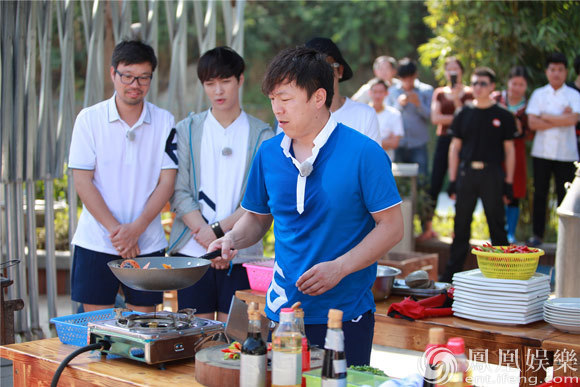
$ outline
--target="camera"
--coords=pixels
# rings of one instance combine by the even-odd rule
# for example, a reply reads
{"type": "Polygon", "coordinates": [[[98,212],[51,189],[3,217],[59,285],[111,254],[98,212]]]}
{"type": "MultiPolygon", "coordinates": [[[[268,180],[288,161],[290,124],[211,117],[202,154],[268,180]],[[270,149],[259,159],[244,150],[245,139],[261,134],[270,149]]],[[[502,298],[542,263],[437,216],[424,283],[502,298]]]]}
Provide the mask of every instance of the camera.
{"type": "Polygon", "coordinates": [[[458,74],[456,73],[450,73],[450,75],[451,87],[454,88],[457,83],[458,78],[458,74]]]}

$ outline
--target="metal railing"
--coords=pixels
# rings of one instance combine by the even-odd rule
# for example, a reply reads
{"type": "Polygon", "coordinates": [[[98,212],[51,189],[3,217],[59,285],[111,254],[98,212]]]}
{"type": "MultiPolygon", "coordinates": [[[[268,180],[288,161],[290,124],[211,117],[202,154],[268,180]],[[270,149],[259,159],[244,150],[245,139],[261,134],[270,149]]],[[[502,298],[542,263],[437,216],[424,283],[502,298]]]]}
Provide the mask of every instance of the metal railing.
{"type": "MultiPolygon", "coordinates": [[[[104,99],[105,85],[108,80],[105,70],[107,42],[105,38],[108,24],[112,27],[112,44],[128,38],[140,38],[158,51],[160,4],[164,4],[171,48],[169,83],[166,100],[160,101],[158,77],[153,78],[148,100],[172,112],[178,122],[191,110],[200,111],[204,105],[203,90],[199,82],[185,82],[188,58],[188,20],[194,21],[199,51],[197,56],[216,45],[216,1],[137,1],[97,0],[76,2],[71,0],[57,1],[45,0],[41,1],[0,1],[0,128],[0,144],[2,164],[0,171],[0,197],[5,209],[0,220],[0,250],[3,262],[19,258],[21,264],[8,268],[8,277],[15,281],[8,289],[8,298],[24,299],[25,308],[15,315],[15,330],[22,340],[44,337],[39,321],[39,300],[38,259],[36,251],[35,182],[44,181],[46,248],[46,278],[49,319],[56,316],[56,272],[54,214],[54,180],[63,176],[74,120],[80,104],[75,98],[75,51],[82,47],[86,50],[86,72],[82,106],[90,106],[104,99]],[[195,96],[193,105],[188,104],[185,97],[192,89],[195,96]],[[55,73],[59,73],[58,86],[52,82],[55,73]],[[52,26],[55,18],[57,25],[56,37],[52,26]],[[55,69],[55,57],[60,63],[60,69],[55,69]],[[81,22],[83,33],[74,28],[81,22]],[[133,12],[137,8],[136,21],[133,12]]],[[[245,0],[221,1],[226,44],[243,54],[243,19],[245,0]]],[[[70,241],[76,227],[77,199],[71,175],[67,172],[68,179],[69,237],[70,241]]]]}

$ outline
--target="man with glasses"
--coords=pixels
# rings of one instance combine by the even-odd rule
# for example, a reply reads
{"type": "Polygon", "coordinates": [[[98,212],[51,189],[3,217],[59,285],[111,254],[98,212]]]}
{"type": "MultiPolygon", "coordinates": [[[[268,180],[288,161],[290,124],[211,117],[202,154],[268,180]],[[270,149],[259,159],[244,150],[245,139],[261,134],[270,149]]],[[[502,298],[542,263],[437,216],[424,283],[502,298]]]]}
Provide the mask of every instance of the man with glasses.
{"type": "MultiPolygon", "coordinates": [[[[112,308],[120,284],[107,265],[109,261],[121,258],[164,255],[167,243],[161,223],[160,212],[173,193],[177,165],[174,122],[172,114],[144,100],[158,61],[151,47],[139,41],[125,41],[118,44],[113,51],[110,73],[116,94],[109,99],[84,109],[78,114],[74,127],[71,143],[68,167],[72,169],[75,187],[84,205],[73,240],[74,249],[71,282],[71,299],[83,304],[85,311],[112,308]]],[[[127,306],[132,309],[147,312],[154,311],[154,306],[162,302],[162,293],[136,291],[122,285],[127,306]]]]}
{"type": "Polygon", "coordinates": [[[471,79],[474,101],[470,104],[466,104],[452,121],[450,128],[453,138],[450,145],[449,156],[449,185],[448,192],[451,198],[456,200],[456,210],[454,226],[455,237],[451,246],[449,260],[440,281],[451,282],[453,274],[462,270],[469,248],[469,244],[472,216],[478,198],[481,198],[488,224],[492,245],[507,245],[504,205],[514,197],[512,187],[515,164],[515,152],[513,142],[513,135],[516,130],[514,116],[507,110],[499,106],[490,96],[495,86],[495,73],[487,67],[480,67],[475,69],[471,79]],[[505,162],[505,173],[502,167],[502,162],[505,162]]]}

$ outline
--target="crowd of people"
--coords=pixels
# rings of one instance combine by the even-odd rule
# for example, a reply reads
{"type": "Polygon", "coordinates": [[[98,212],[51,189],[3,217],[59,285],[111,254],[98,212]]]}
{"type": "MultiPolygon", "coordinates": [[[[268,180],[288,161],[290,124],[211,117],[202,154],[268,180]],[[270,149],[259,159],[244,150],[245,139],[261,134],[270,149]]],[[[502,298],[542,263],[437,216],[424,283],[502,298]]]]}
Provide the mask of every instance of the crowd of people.
{"type": "MultiPolygon", "coordinates": [[[[369,365],[373,334],[375,308],[371,288],[376,276],[377,261],[402,239],[403,225],[400,196],[391,171],[392,162],[418,163],[422,184],[427,185],[434,204],[448,174],[450,196],[456,199],[455,235],[443,280],[449,281],[454,272],[461,270],[469,245],[469,226],[477,198],[482,198],[493,244],[504,244],[514,239],[519,200],[525,193],[525,138],[536,132],[532,151],[535,185],[533,243],[542,243],[545,219],[545,204],[551,175],[555,175],[559,202],[564,194],[563,182],[571,180],[574,172],[572,162],[579,159],[575,129],[580,111],[579,76],[573,89],[565,84],[567,61],[560,53],[549,56],[546,71],[549,84],[535,91],[526,106],[527,75],[521,66],[510,71],[507,91],[495,92],[496,73],[487,67],[479,67],[470,75],[470,85],[464,85],[464,66],[452,56],[445,63],[446,86],[435,89],[418,80],[415,61],[381,56],[373,63],[374,77],[350,99],[342,94],[339,86],[354,75],[337,45],[328,38],[315,38],[296,48],[283,50],[270,62],[261,89],[269,99],[276,119],[274,127],[246,113],[240,105],[240,89],[244,82],[245,61],[229,47],[216,47],[201,55],[196,72],[211,105],[205,112],[191,113],[176,124],[171,114],[145,100],[158,61],[152,48],[140,41],[123,41],[114,48],[109,74],[116,93],[109,99],[81,111],[75,121],[68,164],[84,208],[74,237],[71,297],[88,311],[112,307],[120,285],[128,307],[148,313],[161,301],[161,293],[136,291],[118,282],[106,264],[114,259],[161,255],[201,256],[207,251],[222,250],[200,282],[178,293],[179,308],[195,308],[200,316],[225,321],[233,293],[250,286],[242,263],[262,256],[262,238],[274,222],[276,260],[264,310],[270,319],[278,321],[280,309],[300,300],[305,312],[306,333],[311,343],[323,347],[328,309],[342,309],[347,364],[369,365]],[[168,200],[176,217],[167,244],[159,213],[168,200]],[[430,175],[427,147],[431,123],[437,126],[437,143],[430,175]]],[[[422,239],[434,236],[430,219],[425,219],[422,239]]]]}

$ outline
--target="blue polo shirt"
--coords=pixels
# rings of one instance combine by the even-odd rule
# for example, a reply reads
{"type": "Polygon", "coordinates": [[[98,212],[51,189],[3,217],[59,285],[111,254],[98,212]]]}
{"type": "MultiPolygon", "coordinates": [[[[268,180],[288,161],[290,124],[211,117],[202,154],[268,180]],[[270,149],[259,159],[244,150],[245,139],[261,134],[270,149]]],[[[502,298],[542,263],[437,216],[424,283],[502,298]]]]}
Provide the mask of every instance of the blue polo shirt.
{"type": "Polygon", "coordinates": [[[342,124],[338,124],[320,151],[314,163],[312,173],[307,177],[304,198],[304,212],[298,213],[296,196],[298,171],[289,157],[285,157],[281,144],[284,134],[279,135],[263,143],[253,162],[242,207],[250,212],[273,215],[274,223],[276,262],[273,279],[268,291],[266,313],[270,319],[277,321],[280,308],[291,306],[295,301],[301,301],[305,312],[305,324],[326,324],[328,309],[333,308],[343,310],[343,320],[350,320],[370,310],[376,311],[371,289],[376,277],[376,263],[366,268],[346,276],[332,289],[319,296],[304,295],[294,285],[302,274],[318,263],[333,260],[355,247],[376,226],[371,213],[382,211],[400,203],[400,197],[391,170],[391,162],[382,148],[368,137],[342,124]]]}

